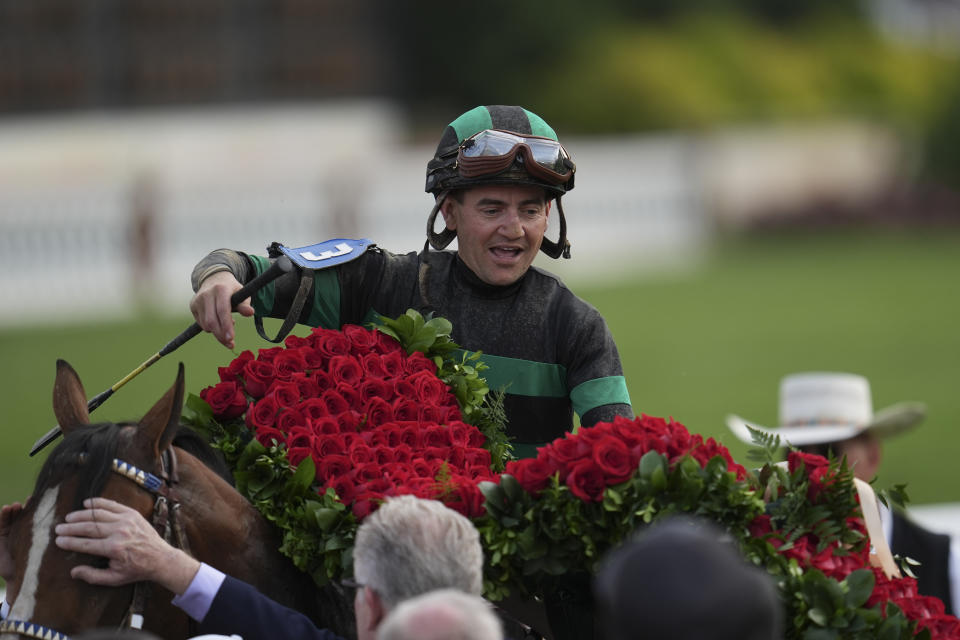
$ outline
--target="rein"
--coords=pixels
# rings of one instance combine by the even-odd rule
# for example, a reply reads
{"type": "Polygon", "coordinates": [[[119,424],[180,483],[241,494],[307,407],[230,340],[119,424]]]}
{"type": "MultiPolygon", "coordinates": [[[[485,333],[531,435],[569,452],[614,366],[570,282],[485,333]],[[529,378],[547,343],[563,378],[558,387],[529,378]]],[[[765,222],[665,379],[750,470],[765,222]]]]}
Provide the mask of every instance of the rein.
{"type": "MultiPolygon", "coordinates": [[[[112,461],[111,470],[136,484],[154,495],[155,499],[151,522],[157,532],[166,542],[190,554],[189,544],[180,515],[180,505],[175,486],[179,483],[177,459],[172,447],[168,447],[161,456],[161,475],[157,476],[116,458],[112,461]]],[[[26,621],[8,619],[0,621],[0,633],[12,633],[41,640],[70,640],[69,636],[44,626],[26,621]]],[[[134,584],[133,596],[121,628],[142,629],[144,618],[143,613],[150,595],[151,583],[142,581],[134,584]]],[[[86,454],[80,454],[80,463],[84,462],[86,454]]]]}

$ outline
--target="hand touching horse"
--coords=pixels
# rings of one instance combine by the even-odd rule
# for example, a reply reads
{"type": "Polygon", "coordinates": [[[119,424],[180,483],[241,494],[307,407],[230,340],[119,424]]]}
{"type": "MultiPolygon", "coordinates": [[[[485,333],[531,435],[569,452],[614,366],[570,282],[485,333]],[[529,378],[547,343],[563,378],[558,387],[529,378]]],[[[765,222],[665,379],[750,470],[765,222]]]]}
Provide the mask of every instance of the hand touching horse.
{"type": "Polygon", "coordinates": [[[112,587],[91,585],[71,577],[71,569],[83,565],[106,568],[101,557],[63,551],[54,544],[54,528],[67,513],[82,508],[84,500],[99,495],[134,508],[170,542],[201,560],[250,584],[284,604],[311,614],[316,601],[313,583],[277,551],[279,545],[274,531],[254,507],[198,458],[174,444],[185,390],[182,363],[175,384],[138,423],[90,425],[85,390],[75,372],[65,361],[58,361],[53,395],[54,413],[65,435],[64,441],[51,453],[41,470],[32,496],[22,510],[6,508],[13,568],[6,599],[13,605],[1,630],[7,633],[31,634],[75,633],[85,629],[127,626],[142,619],[144,628],[166,638],[187,638],[192,624],[185,613],[170,604],[172,594],[150,583],[112,587]]]}

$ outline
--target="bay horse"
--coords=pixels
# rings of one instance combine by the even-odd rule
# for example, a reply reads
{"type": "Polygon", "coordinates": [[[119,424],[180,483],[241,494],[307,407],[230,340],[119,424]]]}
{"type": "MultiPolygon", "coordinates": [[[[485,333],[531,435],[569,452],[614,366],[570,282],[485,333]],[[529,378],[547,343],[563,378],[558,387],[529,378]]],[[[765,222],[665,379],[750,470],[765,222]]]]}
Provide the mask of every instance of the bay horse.
{"type": "MultiPolygon", "coordinates": [[[[81,508],[84,498],[103,496],[136,509],[171,542],[204,562],[250,584],[277,601],[307,614],[319,624],[348,636],[352,631],[352,610],[346,613],[343,600],[316,588],[310,578],[279,553],[278,533],[232,485],[189,451],[177,445],[184,394],[184,368],[181,362],[175,383],[139,422],[90,424],[86,395],[79,377],[69,364],[59,359],[53,393],[54,412],[65,438],[42,465],[32,496],[11,525],[9,542],[15,565],[15,575],[6,588],[11,607],[1,637],[30,636],[53,639],[86,630],[138,626],[168,640],[194,636],[193,623],[185,613],[171,604],[172,594],[158,586],[142,583],[120,587],[95,586],[70,577],[70,569],[77,565],[104,566],[104,558],[64,551],[55,545],[53,529],[68,512],[81,508]]],[[[198,453],[214,451],[203,443],[204,447],[189,447],[198,453]]]]}

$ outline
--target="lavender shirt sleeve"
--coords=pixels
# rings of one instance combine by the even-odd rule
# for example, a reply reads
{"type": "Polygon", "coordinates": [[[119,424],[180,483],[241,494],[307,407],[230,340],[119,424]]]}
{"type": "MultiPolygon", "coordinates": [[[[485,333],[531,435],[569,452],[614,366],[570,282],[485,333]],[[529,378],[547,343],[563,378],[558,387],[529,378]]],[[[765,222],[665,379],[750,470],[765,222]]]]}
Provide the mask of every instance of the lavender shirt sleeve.
{"type": "Polygon", "coordinates": [[[190,617],[199,622],[203,621],[209,611],[210,607],[225,578],[225,574],[205,563],[201,563],[199,570],[184,593],[173,598],[172,603],[187,613],[190,617]]]}

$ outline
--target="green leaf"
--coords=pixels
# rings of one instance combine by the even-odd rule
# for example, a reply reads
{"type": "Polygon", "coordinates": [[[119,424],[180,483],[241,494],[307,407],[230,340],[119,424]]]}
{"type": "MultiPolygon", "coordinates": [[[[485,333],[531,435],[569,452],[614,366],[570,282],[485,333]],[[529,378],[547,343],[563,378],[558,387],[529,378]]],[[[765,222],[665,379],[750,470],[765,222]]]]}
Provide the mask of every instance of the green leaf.
{"type": "Polygon", "coordinates": [[[858,608],[862,606],[866,603],[873,591],[875,584],[875,577],[872,571],[868,569],[861,569],[855,571],[848,575],[844,581],[848,590],[845,599],[848,606],[852,608],[858,608]]]}
{"type": "Polygon", "coordinates": [[[301,461],[291,479],[293,486],[302,489],[309,489],[316,476],[315,463],[311,457],[307,456],[301,461]]]}

